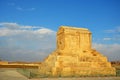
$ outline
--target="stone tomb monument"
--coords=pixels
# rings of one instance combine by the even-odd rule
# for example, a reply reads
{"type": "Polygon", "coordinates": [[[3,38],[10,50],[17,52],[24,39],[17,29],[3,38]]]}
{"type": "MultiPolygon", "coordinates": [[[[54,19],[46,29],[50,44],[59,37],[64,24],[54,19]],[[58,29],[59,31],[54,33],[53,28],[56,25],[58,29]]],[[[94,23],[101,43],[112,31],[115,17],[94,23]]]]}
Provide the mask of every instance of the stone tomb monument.
{"type": "Polygon", "coordinates": [[[77,28],[73,27],[61,26],[58,31],[57,34],[57,49],[54,51],[44,60],[39,68],[39,71],[41,75],[46,76],[64,77],[79,76],[105,76],[116,75],[116,71],[115,68],[112,67],[110,62],[107,61],[107,58],[95,50],[91,48],[91,33],[88,29],[84,28],[77,28]]]}

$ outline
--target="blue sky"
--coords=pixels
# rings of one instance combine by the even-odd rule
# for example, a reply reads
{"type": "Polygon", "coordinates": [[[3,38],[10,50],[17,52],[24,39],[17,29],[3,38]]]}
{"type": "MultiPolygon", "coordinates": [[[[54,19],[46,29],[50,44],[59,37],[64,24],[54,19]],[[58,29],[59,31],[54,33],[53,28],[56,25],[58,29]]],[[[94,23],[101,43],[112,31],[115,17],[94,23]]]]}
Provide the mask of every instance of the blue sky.
{"type": "Polygon", "coordinates": [[[1,9],[0,16],[0,58],[4,59],[5,60],[20,60],[23,58],[22,60],[33,61],[41,60],[48,55],[51,51],[55,49],[55,39],[56,33],[59,27],[59,26],[63,25],[70,26],[88,28],[92,33],[92,35],[93,47],[105,55],[111,60],[119,60],[120,54],[119,55],[120,49],[120,0],[0,0],[0,11],[1,9]],[[31,54],[35,54],[34,56],[31,54]]]}

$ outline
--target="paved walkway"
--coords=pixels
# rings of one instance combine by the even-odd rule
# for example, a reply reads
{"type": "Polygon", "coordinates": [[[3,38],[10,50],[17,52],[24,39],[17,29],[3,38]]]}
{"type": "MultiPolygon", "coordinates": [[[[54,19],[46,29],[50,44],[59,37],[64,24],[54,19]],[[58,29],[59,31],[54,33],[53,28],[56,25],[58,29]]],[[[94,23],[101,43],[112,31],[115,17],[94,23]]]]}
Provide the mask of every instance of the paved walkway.
{"type": "Polygon", "coordinates": [[[30,80],[28,79],[24,76],[17,72],[16,69],[4,68],[0,68],[0,80],[30,80]]]}
{"type": "Polygon", "coordinates": [[[29,79],[17,72],[16,69],[6,68],[0,68],[0,80],[120,80],[120,77],[88,77],[74,78],[39,78],[33,79],[29,79]]]}

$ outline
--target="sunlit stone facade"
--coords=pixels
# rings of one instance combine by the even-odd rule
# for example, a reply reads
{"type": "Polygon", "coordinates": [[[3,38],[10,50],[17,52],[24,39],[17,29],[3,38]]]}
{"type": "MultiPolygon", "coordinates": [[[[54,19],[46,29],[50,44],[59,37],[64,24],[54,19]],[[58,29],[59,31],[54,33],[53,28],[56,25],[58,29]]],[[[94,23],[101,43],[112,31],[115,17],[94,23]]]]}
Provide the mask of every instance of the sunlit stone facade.
{"type": "Polygon", "coordinates": [[[40,75],[41,74],[45,76],[65,77],[76,76],[103,76],[116,75],[116,69],[111,66],[110,62],[107,61],[107,58],[95,50],[91,48],[91,33],[88,29],[84,28],[78,28],[65,26],[61,26],[58,31],[57,34],[57,47],[55,51],[54,51],[44,60],[39,68],[40,75]]]}

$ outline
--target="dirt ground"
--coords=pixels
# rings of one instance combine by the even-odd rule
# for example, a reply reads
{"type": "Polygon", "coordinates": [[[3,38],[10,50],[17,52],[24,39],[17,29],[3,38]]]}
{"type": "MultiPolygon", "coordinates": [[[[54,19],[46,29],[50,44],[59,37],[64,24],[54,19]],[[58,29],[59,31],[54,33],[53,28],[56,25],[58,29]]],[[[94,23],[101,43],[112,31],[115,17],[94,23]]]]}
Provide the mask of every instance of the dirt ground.
{"type": "Polygon", "coordinates": [[[33,79],[29,79],[17,72],[16,69],[6,68],[0,68],[0,80],[120,80],[120,77],[87,77],[73,78],[39,78],[33,79]]]}
{"type": "Polygon", "coordinates": [[[33,80],[120,80],[120,77],[83,77],[81,78],[48,78],[36,79],[30,79],[33,80]]]}

